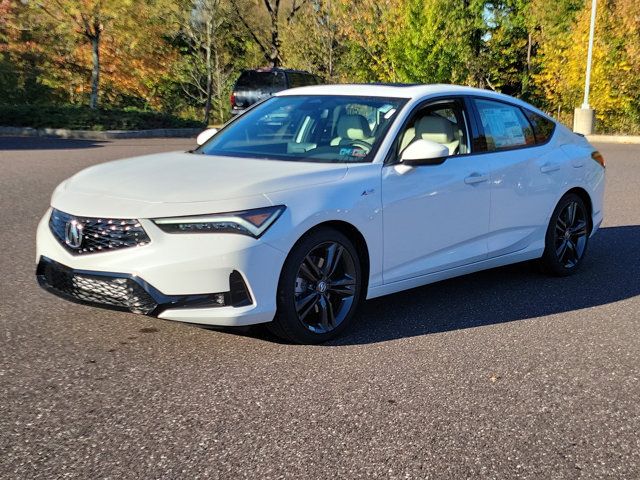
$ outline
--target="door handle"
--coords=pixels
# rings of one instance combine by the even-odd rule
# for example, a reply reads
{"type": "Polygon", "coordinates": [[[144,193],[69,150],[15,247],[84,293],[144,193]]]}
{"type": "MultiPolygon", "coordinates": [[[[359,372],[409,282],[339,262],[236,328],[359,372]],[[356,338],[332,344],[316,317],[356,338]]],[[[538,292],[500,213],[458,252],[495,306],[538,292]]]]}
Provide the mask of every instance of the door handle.
{"type": "Polygon", "coordinates": [[[575,168],[580,168],[584,167],[584,161],[581,159],[577,159],[572,162],[572,166],[575,168]]]}
{"type": "Polygon", "coordinates": [[[560,166],[559,164],[551,163],[547,163],[540,167],[541,174],[542,173],[549,173],[560,170],[560,166]]]}
{"type": "Polygon", "coordinates": [[[488,175],[483,175],[478,173],[474,173],[464,179],[464,183],[471,185],[480,183],[488,181],[489,179],[488,175]]]}

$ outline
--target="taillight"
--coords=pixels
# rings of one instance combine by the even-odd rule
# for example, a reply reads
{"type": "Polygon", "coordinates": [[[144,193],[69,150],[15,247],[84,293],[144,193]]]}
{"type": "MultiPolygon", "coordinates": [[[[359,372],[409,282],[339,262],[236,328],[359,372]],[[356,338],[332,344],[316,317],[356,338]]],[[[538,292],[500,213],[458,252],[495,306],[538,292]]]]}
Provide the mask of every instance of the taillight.
{"type": "Polygon", "coordinates": [[[230,102],[232,107],[235,107],[236,105],[236,97],[234,92],[232,92],[230,96],[230,102]]]}
{"type": "Polygon", "coordinates": [[[606,167],[604,158],[601,153],[597,151],[593,151],[591,155],[591,158],[601,165],[604,169],[606,167]]]}

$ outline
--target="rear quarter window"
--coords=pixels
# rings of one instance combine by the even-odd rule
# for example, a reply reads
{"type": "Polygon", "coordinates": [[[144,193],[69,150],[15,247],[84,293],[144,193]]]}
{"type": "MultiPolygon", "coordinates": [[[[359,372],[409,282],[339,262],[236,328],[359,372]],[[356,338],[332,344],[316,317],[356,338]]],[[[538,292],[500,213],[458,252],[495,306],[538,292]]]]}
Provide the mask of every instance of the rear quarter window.
{"type": "Polygon", "coordinates": [[[527,117],[533,126],[536,143],[541,144],[548,142],[551,138],[555,130],[555,123],[552,121],[540,115],[526,109],[523,109],[527,117]]]}
{"type": "Polygon", "coordinates": [[[312,75],[296,72],[288,72],[289,82],[289,88],[293,88],[317,84],[317,83],[312,75]]]}

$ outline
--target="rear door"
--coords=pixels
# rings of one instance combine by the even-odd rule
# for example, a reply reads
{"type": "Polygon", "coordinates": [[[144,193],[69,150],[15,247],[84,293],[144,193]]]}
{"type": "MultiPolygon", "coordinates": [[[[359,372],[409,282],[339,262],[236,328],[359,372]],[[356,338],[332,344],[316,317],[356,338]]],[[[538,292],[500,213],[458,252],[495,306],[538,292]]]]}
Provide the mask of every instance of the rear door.
{"type": "Polygon", "coordinates": [[[488,239],[489,258],[516,252],[536,244],[543,248],[549,215],[553,210],[558,194],[561,190],[564,176],[568,167],[564,153],[559,149],[555,149],[549,141],[553,135],[548,124],[545,132],[538,126],[538,137],[527,111],[517,105],[493,99],[475,97],[473,101],[477,121],[485,140],[484,147],[491,160],[491,175],[492,179],[490,231],[488,239]]]}

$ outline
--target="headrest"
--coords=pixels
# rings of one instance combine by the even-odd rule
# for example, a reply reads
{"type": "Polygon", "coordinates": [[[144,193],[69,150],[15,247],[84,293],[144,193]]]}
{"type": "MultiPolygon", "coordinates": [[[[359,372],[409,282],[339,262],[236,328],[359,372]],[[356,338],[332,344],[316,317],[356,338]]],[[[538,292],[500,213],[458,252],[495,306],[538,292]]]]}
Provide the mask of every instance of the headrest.
{"type": "Polygon", "coordinates": [[[442,144],[447,144],[455,140],[454,131],[454,126],[451,121],[439,116],[432,115],[428,115],[419,119],[415,124],[415,131],[416,137],[442,144]]]}
{"type": "Polygon", "coordinates": [[[346,114],[339,117],[337,124],[337,133],[339,137],[355,140],[361,140],[370,137],[371,133],[369,125],[366,119],[362,115],[354,114],[348,115],[346,114]]]}

